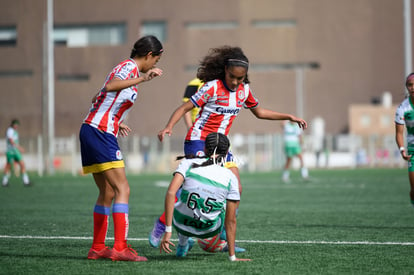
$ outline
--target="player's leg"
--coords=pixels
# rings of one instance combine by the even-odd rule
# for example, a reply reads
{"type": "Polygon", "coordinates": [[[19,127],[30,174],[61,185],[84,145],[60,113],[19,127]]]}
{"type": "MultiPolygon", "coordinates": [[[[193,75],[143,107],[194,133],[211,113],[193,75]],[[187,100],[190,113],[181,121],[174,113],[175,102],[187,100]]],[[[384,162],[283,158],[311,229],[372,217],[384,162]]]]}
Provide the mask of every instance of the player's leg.
{"type": "Polygon", "coordinates": [[[303,179],[308,179],[309,175],[308,169],[305,167],[302,153],[300,151],[297,155],[298,158],[300,162],[300,169],[301,175],[303,179]]]}
{"type": "Polygon", "coordinates": [[[23,182],[25,186],[29,186],[30,184],[30,182],[28,174],[27,175],[25,164],[22,158],[22,156],[19,151],[16,155],[15,160],[19,166],[22,177],[23,182]]]}
{"type": "Polygon", "coordinates": [[[105,179],[110,185],[115,193],[113,206],[112,207],[112,214],[114,225],[114,238],[115,240],[111,258],[115,261],[147,261],[147,258],[138,256],[138,253],[127,244],[127,240],[129,225],[129,221],[128,217],[129,213],[129,204],[130,187],[125,174],[125,169],[123,168],[115,168],[107,170],[103,172],[105,179]]]}
{"type": "Polygon", "coordinates": [[[290,155],[287,155],[286,158],[286,160],[282,174],[282,181],[285,182],[289,182],[290,178],[290,173],[289,168],[291,164],[292,158],[290,155]]]}
{"type": "Polygon", "coordinates": [[[2,181],[2,185],[3,187],[7,187],[9,183],[9,181],[11,174],[11,166],[14,161],[13,154],[12,154],[9,152],[7,152],[6,155],[6,164],[4,169],[4,173],[2,181]]]}
{"type": "Polygon", "coordinates": [[[189,237],[178,233],[178,244],[176,254],[177,257],[184,257],[188,254],[189,248],[189,237]]]}
{"type": "Polygon", "coordinates": [[[411,170],[413,170],[412,172],[409,168],[409,174],[408,172],[409,176],[410,188],[410,194],[409,192],[411,203],[413,206],[414,208],[414,169],[411,170]]]}
{"type": "Polygon", "coordinates": [[[93,219],[94,225],[92,246],[88,254],[88,259],[110,258],[112,254],[111,251],[105,244],[109,222],[110,210],[115,193],[111,186],[106,180],[103,173],[94,173],[93,176],[96,184],[99,190],[99,194],[94,208],[93,219]]]}

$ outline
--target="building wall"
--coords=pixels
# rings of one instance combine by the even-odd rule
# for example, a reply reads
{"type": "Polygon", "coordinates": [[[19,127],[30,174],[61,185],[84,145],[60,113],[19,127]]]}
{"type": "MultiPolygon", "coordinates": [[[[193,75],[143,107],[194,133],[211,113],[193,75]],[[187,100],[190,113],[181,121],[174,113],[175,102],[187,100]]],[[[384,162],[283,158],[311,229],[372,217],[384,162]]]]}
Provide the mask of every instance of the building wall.
{"type": "MultiPolygon", "coordinates": [[[[180,103],[186,83],[195,75],[198,62],[210,48],[227,44],[242,47],[252,64],[249,74],[255,96],[259,98],[261,106],[281,112],[300,113],[309,121],[318,116],[325,118],[326,132],[334,134],[349,130],[348,111],[351,104],[369,104],[371,100],[386,91],[391,91],[395,103],[402,100],[404,92],[403,10],[402,1],[388,0],[355,0],[351,1],[329,0],[212,0],[208,1],[190,0],[119,0],[115,2],[107,0],[54,0],[54,15],[55,25],[87,24],[125,22],[127,26],[127,41],[124,45],[71,48],[56,45],[55,52],[55,76],[76,74],[87,75],[89,79],[82,81],[55,81],[56,136],[66,136],[77,132],[90,104],[90,100],[102,85],[106,75],[118,62],[128,57],[133,43],[140,37],[140,25],[146,20],[167,20],[167,39],[164,43],[165,53],[158,65],[165,71],[163,76],[150,82],[140,85],[138,100],[126,121],[136,134],[154,136],[164,127],[170,115],[180,103]],[[302,111],[297,109],[296,86],[297,71],[295,66],[312,62],[319,64],[318,69],[304,68],[304,106],[302,111]],[[188,24],[200,22],[236,22],[238,27],[226,29],[203,29],[191,28],[188,24]],[[290,24],[263,26],[256,22],[286,22],[290,24]]],[[[22,122],[21,135],[32,136],[42,133],[43,47],[43,27],[46,16],[46,0],[0,0],[0,27],[16,25],[18,35],[16,47],[0,47],[0,96],[0,127],[5,128],[13,117],[18,117],[22,122]],[[9,72],[29,72],[18,76],[9,76],[9,72]]],[[[235,122],[231,133],[268,133],[280,131],[280,123],[258,120],[246,109],[235,122]]],[[[175,135],[185,135],[184,123],[179,123],[175,129],[175,135]]]]}

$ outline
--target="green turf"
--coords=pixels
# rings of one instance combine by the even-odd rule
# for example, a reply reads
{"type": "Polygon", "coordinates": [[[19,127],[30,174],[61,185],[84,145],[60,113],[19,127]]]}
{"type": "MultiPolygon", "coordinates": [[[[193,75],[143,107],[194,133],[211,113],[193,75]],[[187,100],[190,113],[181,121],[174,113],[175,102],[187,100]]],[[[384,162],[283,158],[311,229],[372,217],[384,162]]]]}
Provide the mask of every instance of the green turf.
{"type": "MultiPolygon", "coordinates": [[[[34,187],[23,187],[19,179],[12,178],[9,188],[0,188],[0,274],[220,274],[411,274],[414,269],[414,227],[413,220],[414,208],[410,205],[408,196],[409,186],[406,169],[357,169],[353,170],[311,170],[311,179],[308,183],[301,180],[298,172],[291,172],[291,184],[281,183],[281,173],[242,174],[243,193],[238,220],[237,240],[239,245],[246,248],[247,252],[236,256],[250,258],[252,262],[233,263],[228,261],[227,253],[209,254],[203,251],[196,245],[185,259],[176,259],[174,255],[159,254],[159,250],[150,248],[146,239],[155,219],[162,211],[166,187],[161,184],[170,181],[170,175],[154,175],[128,176],[131,187],[130,210],[130,243],[142,255],[148,257],[149,261],[144,263],[116,262],[105,260],[92,261],[85,259],[91,243],[92,227],[92,211],[98,193],[91,176],[75,177],[62,175],[40,178],[32,176],[34,187]],[[57,237],[48,239],[39,239],[20,236],[57,237]],[[3,236],[17,236],[12,238],[3,236]]],[[[114,237],[111,220],[108,237],[114,237]]]]}

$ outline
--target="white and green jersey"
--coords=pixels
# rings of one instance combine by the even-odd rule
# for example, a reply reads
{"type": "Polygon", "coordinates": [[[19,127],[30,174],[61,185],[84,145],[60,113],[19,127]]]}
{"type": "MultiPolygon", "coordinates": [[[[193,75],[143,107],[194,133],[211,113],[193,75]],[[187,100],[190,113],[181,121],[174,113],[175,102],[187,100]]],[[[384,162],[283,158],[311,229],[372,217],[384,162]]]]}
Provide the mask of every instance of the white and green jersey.
{"type": "Polygon", "coordinates": [[[10,141],[10,139],[13,140],[14,144],[17,145],[19,144],[19,135],[17,131],[12,127],[9,127],[7,130],[6,134],[7,146],[7,152],[12,151],[17,149],[15,145],[14,147],[13,145],[10,141]]]}
{"type": "Polygon", "coordinates": [[[409,147],[413,147],[414,145],[414,109],[413,104],[411,101],[410,97],[407,97],[399,106],[397,109],[395,117],[395,123],[403,125],[405,125],[407,130],[407,146],[409,147]]]}
{"type": "Polygon", "coordinates": [[[295,123],[286,122],[284,126],[284,141],[285,147],[295,147],[300,146],[300,138],[299,138],[302,133],[300,127],[295,123]]]}
{"type": "Polygon", "coordinates": [[[190,168],[193,163],[202,163],[207,159],[184,159],[175,172],[183,175],[184,179],[182,190],[174,209],[173,219],[173,223],[178,232],[188,236],[196,236],[202,238],[210,237],[218,234],[223,226],[226,207],[226,200],[232,200],[239,201],[240,197],[237,178],[230,170],[219,165],[211,165],[194,168],[190,168]]]}

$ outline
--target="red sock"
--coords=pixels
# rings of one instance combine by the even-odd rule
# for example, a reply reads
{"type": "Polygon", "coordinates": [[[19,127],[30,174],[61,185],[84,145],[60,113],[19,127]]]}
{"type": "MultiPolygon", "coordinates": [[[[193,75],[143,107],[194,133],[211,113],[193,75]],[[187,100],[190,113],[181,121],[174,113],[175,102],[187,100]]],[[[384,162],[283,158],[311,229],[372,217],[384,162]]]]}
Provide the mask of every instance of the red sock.
{"type": "MultiPolygon", "coordinates": [[[[166,223],[165,212],[163,212],[163,213],[160,217],[159,219],[161,223],[165,225],[166,223]]],[[[177,202],[178,198],[176,196],[175,198],[175,202],[177,202]]]]}
{"type": "Polygon", "coordinates": [[[113,209],[113,213],[112,213],[114,224],[114,238],[115,240],[114,247],[117,251],[121,251],[127,247],[127,239],[129,226],[128,213],[128,205],[126,204],[114,204],[113,209]]]}
{"type": "Polygon", "coordinates": [[[97,250],[101,250],[105,248],[105,243],[107,232],[109,220],[109,216],[110,208],[97,205],[96,204],[93,215],[94,227],[92,249],[97,250]]]}

